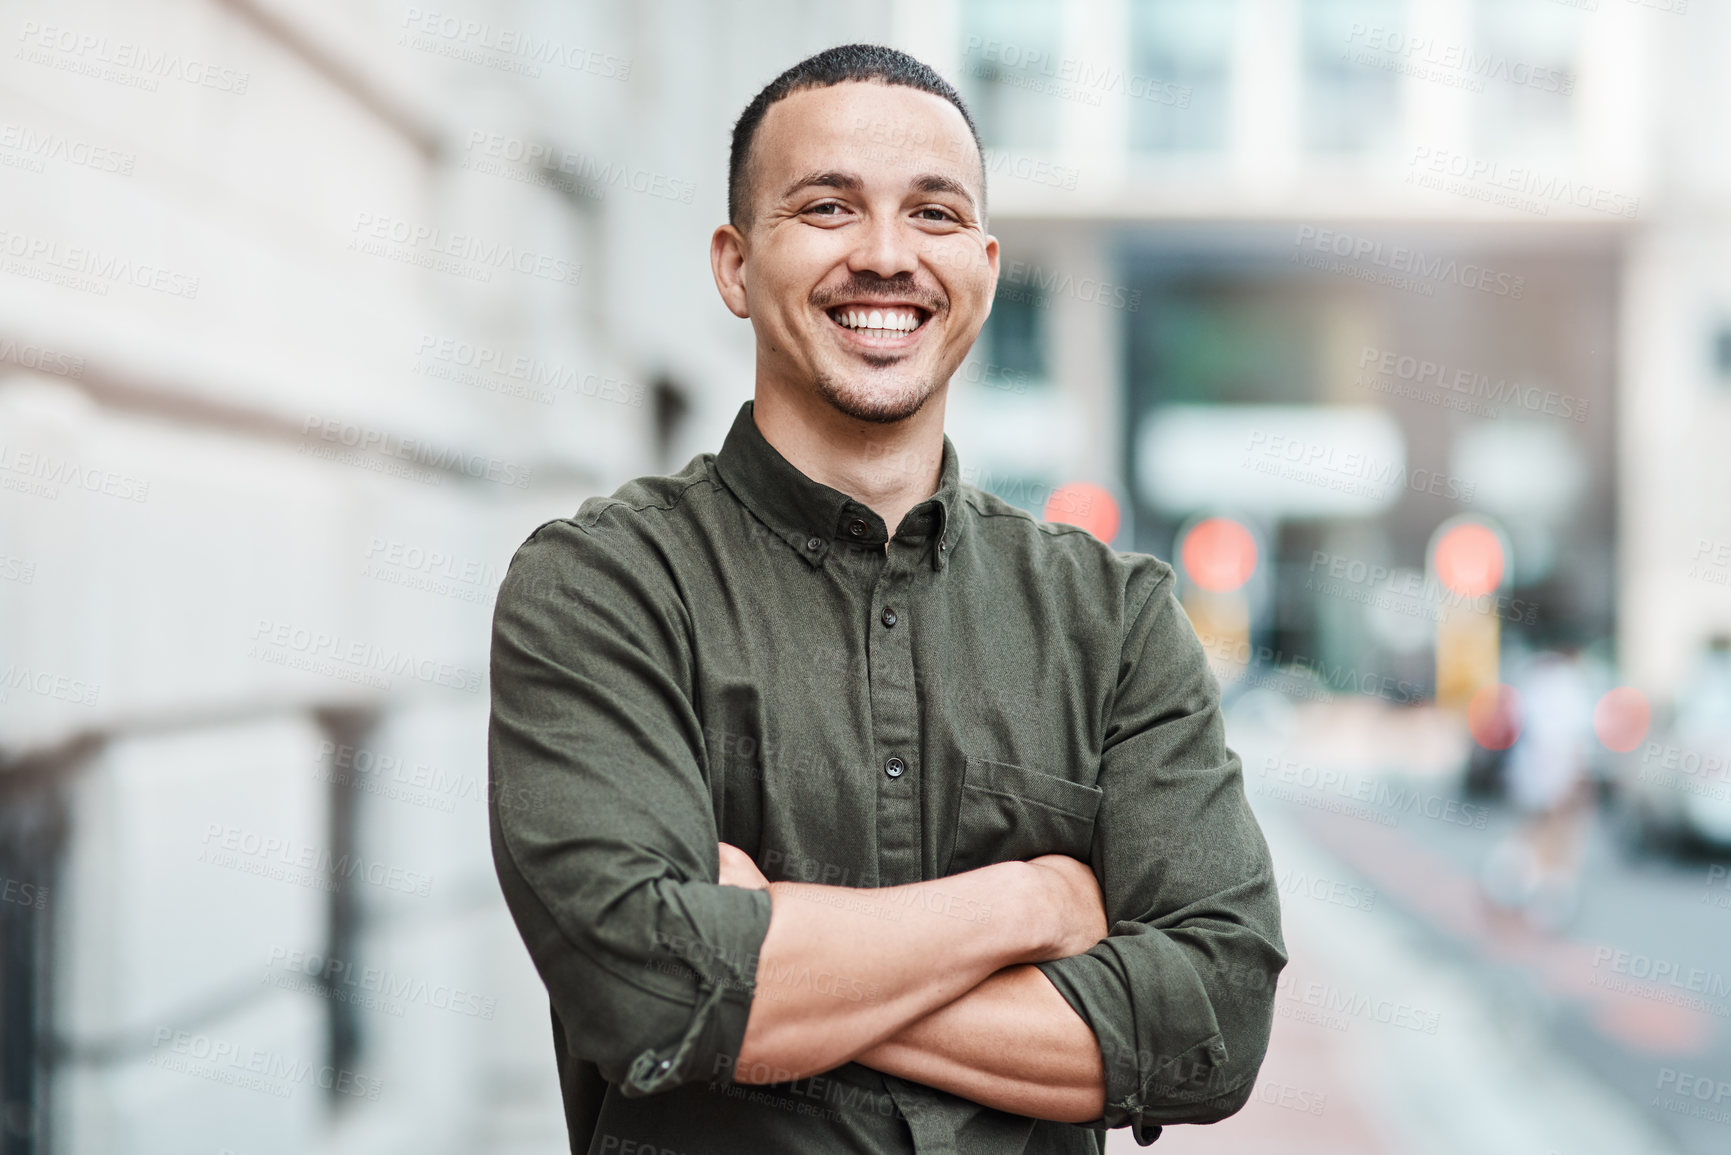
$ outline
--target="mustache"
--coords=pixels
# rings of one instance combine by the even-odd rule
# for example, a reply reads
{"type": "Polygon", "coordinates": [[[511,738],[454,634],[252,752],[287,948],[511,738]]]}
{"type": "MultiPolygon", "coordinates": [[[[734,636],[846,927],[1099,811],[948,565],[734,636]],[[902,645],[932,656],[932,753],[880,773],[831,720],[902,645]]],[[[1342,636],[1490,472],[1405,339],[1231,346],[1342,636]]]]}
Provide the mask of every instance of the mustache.
{"type": "Polygon", "coordinates": [[[911,275],[886,278],[869,275],[855,275],[842,285],[833,288],[814,290],[809,299],[815,307],[826,310],[842,303],[870,303],[875,300],[890,303],[912,302],[935,315],[947,309],[947,298],[942,293],[918,284],[911,275]]]}

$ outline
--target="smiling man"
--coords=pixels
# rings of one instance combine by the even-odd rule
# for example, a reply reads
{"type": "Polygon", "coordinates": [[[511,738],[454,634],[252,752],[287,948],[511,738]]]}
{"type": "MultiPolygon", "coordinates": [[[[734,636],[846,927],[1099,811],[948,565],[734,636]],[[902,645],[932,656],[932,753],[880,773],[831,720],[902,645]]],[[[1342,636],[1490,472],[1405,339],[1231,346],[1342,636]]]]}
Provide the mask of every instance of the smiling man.
{"type": "Polygon", "coordinates": [[[573,1151],[596,1153],[1100,1153],[1106,1128],[1126,1126],[1146,1145],[1168,1124],[1220,1120],[1246,1103],[1268,1042],[1276,978],[1286,960],[1268,848],[1245,800],[1239,760],[1225,745],[1218,691],[1162,561],[1112,550],[1080,529],[1043,522],[961,482],[958,456],[943,430],[946,390],[990,310],[1000,252],[985,226],[984,168],[976,132],[957,93],[926,65],[886,47],[852,45],[821,52],[778,77],[746,107],[733,133],[728,222],[712,236],[711,263],[723,302],[756,332],[756,385],[722,446],[671,477],[641,478],[537,529],[515,554],[494,617],[490,758],[493,855],[507,901],[548,990],[573,1151]]]}

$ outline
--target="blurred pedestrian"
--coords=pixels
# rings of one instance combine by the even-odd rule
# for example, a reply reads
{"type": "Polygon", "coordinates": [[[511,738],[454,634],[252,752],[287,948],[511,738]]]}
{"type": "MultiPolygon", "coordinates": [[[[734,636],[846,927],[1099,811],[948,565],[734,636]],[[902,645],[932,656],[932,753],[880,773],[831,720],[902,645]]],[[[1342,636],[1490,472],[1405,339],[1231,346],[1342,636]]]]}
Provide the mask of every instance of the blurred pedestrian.
{"type": "Polygon", "coordinates": [[[1588,769],[1593,707],[1591,687],[1575,645],[1535,657],[1516,684],[1522,705],[1521,731],[1510,753],[1507,771],[1508,797],[1522,818],[1516,829],[1493,848],[1480,875],[1485,896],[1500,909],[1521,912],[1537,929],[1557,930],[1572,918],[1579,905],[1578,873],[1583,831],[1593,795],[1588,769]]]}

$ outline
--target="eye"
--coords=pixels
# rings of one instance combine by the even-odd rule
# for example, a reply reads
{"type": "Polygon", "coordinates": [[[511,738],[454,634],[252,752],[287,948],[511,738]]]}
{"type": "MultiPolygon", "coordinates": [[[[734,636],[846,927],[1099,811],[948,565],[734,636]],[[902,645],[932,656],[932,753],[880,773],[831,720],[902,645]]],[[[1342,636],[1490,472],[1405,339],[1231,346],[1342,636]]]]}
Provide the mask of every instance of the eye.
{"type": "Polygon", "coordinates": [[[810,206],[804,210],[805,214],[832,217],[840,215],[844,210],[845,206],[836,201],[824,201],[810,206]]]}
{"type": "Polygon", "coordinates": [[[922,219],[930,221],[955,222],[960,220],[951,210],[938,206],[926,206],[916,211],[917,215],[922,219]]]}

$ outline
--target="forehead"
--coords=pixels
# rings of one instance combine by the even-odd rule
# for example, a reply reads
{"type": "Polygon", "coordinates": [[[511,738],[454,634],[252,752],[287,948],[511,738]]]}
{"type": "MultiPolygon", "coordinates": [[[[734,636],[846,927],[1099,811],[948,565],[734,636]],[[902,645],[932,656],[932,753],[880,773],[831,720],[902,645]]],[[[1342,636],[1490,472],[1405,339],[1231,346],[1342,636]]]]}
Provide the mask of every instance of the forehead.
{"type": "Polygon", "coordinates": [[[766,113],[750,161],[772,196],[781,193],[777,178],[818,171],[857,172],[869,185],[878,182],[901,184],[920,174],[938,173],[954,178],[981,195],[982,162],[967,125],[958,109],[943,97],[910,87],[872,82],[851,82],[795,92],[772,106],[766,113]]]}

